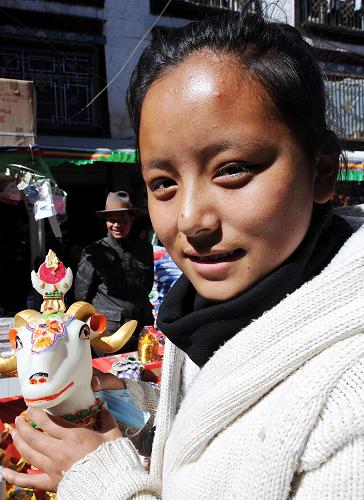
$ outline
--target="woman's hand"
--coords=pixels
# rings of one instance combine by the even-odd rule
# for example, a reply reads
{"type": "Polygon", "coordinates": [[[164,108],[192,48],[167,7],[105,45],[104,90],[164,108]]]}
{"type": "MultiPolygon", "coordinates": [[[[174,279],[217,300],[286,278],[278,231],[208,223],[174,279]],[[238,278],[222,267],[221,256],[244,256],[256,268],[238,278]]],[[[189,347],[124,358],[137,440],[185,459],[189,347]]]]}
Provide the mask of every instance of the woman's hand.
{"type": "Polygon", "coordinates": [[[10,469],[2,469],[3,477],[10,483],[20,486],[49,491],[55,491],[65,472],[76,462],[99,447],[102,443],[116,439],[122,435],[115,420],[103,405],[97,417],[97,431],[86,429],[56,417],[51,417],[44,411],[32,408],[27,411],[31,420],[44,431],[42,432],[35,429],[21,417],[16,418],[16,430],[12,431],[13,442],[19,452],[26,461],[42,471],[42,473],[32,474],[18,473],[10,469]]]}

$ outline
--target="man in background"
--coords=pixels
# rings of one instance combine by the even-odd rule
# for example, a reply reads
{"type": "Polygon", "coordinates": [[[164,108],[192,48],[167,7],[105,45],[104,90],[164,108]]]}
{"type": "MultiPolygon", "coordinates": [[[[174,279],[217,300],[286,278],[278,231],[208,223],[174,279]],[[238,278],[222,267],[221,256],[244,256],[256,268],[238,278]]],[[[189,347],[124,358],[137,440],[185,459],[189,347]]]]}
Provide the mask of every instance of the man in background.
{"type": "Polygon", "coordinates": [[[153,247],[146,239],[141,239],[138,235],[131,237],[131,231],[138,209],[133,207],[128,193],[124,191],[109,192],[106,202],[105,209],[95,213],[106,221],[107,235],[103,238],[89,245],[83,250],[76,277],[74,291],[75,300],[83,300],[90,303],[101,313],[107,316],[108,320],[107,328],[110,333],[114,332],[124,323],[132,319],[138,320],[138,327],[133,336],[123,348],[124,352],[133,351],[137,349],[138,334],[143,326],[153,324],[152,308],[147,296],[153,285],[154,274],[153,267],[153,247]]]}

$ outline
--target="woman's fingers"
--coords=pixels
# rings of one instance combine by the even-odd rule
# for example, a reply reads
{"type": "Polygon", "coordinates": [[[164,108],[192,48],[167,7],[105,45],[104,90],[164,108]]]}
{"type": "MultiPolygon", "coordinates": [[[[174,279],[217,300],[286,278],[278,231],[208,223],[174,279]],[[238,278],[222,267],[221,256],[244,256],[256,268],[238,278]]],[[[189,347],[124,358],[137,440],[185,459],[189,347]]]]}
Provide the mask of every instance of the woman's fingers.
{"type": "Polygon", "coordinates": [[[125,384],[123,380],[118,378],[114,375],[110,373],[105,373],[99,372],[93,376],[91,385],[93,390],[96,391],[116,389],[125,389],[125,384]]]}
{"type": "Polygon", "coordinates": [[[23,417],[17,417],[16,422],[16,433],[34,449],[46,455],[50,448],[58,445],[60,439],[61,439],[66,435],[67,430],[51,420],[46,413],[41,410],[33,410],[28,412],[28,415],[31,421],[35,423],[43,432],[33,428],[23,417]]]}
{"type": "Polygon", "coordinates": [[[34,408],[29,408],[27,412],[28,415],[31,420],[46,433],[58,439],[63,439],[67,434],[67,429],[72,428],[79,428],[80,426],[76,424],[55,416],[49,414],[42,410],[34,408]]]}
{"type": "MultiPolygon", "coordinates": [[[[47,458],[39,449],[44,450],[44,444],[39,445],[39,440],[37,436],[35,437],[30,433],[25,432],[23,437],[19,430],[11,432],[14,445],[20,454],[25,460],[27,462],[39,469],[44,470],[49,466],[49,462],[47,458]]],[[[37,434],[42,435],[42,433],[31,428],[33,432],[37,434]]],[[[31,426],[25,422],[26,425],[31,426]]],[[[48,449],[50,445],[48,442],[48,449]]]]}
{"type": "Polygon", "coordinates": [[[30,474],[20,473],[7,468],[1,470],[2,477],[11,484],[14,484],[20,487],[25,488],[29,488],[47,491],[55,491],[57,485],[54,484],[54,483],[48,475],[44,473],[34,474],[30,474]]]}

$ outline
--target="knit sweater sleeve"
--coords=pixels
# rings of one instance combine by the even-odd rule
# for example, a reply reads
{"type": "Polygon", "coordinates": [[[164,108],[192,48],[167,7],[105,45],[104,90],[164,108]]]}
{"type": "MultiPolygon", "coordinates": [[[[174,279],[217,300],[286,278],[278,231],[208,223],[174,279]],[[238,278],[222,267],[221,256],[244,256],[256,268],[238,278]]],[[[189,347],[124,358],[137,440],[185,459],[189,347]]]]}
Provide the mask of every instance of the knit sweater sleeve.
{"type": "Polygon", "coordinates": [[[308,440],[298,468],[298,473],[293,488],[295,492],[292,498],[299,500],[314,498],[340,500],[364,498],[364,360],[362,358],[343,374],[330,394],[315,426],[308,440]]]}
{"type": "Polygon", "coordinates": [[[294,485],[294,492],[291,498],[295,500],[309,500],[313,499],[328,500],[351,500],[364,498],[364,436],[362,435],[350,441],[333,455],[327,461],[317,468],[299,475],[294,485]]]}
{"type": "Polygon", "coordinates": [[[72,466],[70,470],[66,472],[57,490],[57,500],[97,500],[110,499],[125,500],[129,499],[142,500],[150,500],[160,498],[160,485],[152,476],[145,471],[142,460],[134,446],[129,439],[119,437],[119,439],[100,445],[97,450],[89,454],[72,466]]]}

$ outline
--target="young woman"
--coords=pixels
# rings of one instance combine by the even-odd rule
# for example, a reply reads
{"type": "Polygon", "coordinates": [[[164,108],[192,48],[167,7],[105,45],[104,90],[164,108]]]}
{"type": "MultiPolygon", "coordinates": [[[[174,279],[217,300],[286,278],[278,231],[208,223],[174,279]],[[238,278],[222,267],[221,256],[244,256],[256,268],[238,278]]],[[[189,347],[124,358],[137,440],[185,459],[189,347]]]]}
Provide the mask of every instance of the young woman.
{"type": "MultiPolygon", "coordinates": [[[[330,201],[333,194],[341,150],[336,135],[328,129],[325,116],[325,96],[322,78],[310,48],[293,27],[265,21],[260,16],[231,14],[189,25],[146,49],[133,74],[128,94],[130,113],[136,133],[148,195],[150,215],[157,235],[184,274],[168,295],[160,311],[159,326],[168,337],[150,466],[146,472],[141,456],[130,440],[120,435],[106,410],[102,412],[103,424],[98,433],[78,428],[70,429],[50,420],[42,411],[31,410],[31,417],[45,432],[39,433],[20,420],[14,441],[22,454],[45,473],[28,479],[8,471],[5,477],[18,483],[56,489],[58,499],[143,498],[188,499],[351,499],[364,497],[364,361],[364,294],[364,233],[358,222],[332,215],[330,201]]],[[[128,381],[124,383],[150,410],[154,395],[150,386],[128,381]]]]}

